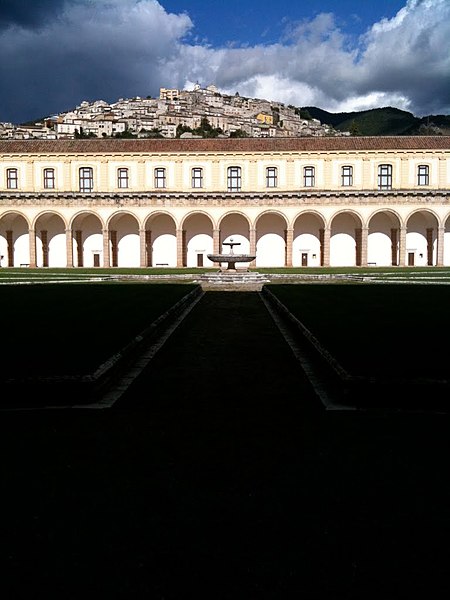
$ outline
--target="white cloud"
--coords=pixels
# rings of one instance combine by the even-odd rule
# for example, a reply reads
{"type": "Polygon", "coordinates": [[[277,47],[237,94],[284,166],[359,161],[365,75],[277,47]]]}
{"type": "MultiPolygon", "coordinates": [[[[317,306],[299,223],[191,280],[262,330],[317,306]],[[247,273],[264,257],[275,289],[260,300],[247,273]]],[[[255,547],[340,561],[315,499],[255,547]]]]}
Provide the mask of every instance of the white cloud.
{"type": "Polygon", "coordinates": [[[298,106],[315,105],[327,110],[337,111],[356,110],[389,105],[411,111],[418,115],[435,112],[450,113],[450,2],[446,0],[410,0],[391,20],[385,19],[376,24],[360,39],[358,47],[349,47],[350,40],[337,28],[331,15],[319,15],[314,19],[289,26],[283,43],[266,46],[215,50],[211,48],[185,47],[182,56],[167,61],[168,70],[173,74],[174,80],[179,81],[178,73],[206,84],[214,81],[222,91],[236,90],[245,95],[255,95],[294,104],[298,106]]]}
{"type": "MultiPolygon", "coordinates": [[[[253,77],[243,82],[239,87],[239,91],[240,95],[251,97],[266,99],[273,99],[275,89],[277,95],[281,101],[287,104],[297,104],[296,100],[300,97],[304,99],[303,105],[310,105],[317,95],[318,90],[310,88],[308,85],[275,75],[262,75],[253,77]]],[[[234,93],[232,87],[224,91],[229,94],[234,93]]]]}
{"type": "Polygon", "coordinates": [[[360,76],[358,87],[359,91],[382,91],[387,94],[401,95],[408,99],[412,110],[422,114],[436,110],[450,112],[450,54],[449,50],[450,30],[450,3],[446,0],[410,0],[394,19],[374,25],[364,38],[365,47],[358,72],[360,76]]]}
{"type": "Polygon", "coordinates": [[[410,103],[409,99],[401,95],[389,94],[378,92],[374,92],[361,96],[349,97],[348,99],[332,105],[327,109],[331,112],[351,112],[368,110],[375,107],[381,107],[392,106],[406,111],[410,111],[410,103]]]}

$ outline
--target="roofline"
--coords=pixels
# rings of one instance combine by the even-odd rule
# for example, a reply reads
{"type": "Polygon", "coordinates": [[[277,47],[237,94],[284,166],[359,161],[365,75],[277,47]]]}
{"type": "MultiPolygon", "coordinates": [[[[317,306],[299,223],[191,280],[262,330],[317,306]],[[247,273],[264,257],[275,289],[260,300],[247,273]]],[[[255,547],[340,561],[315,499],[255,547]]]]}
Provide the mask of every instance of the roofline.
{"type": "Polygon", "coordinates": [[[106,154],[129,153],[189,153],[202,152],[206,153],[223,152],[243,153],[304,152],[362,151],[419,150],[450,150],[450,136],[365,136],[337,137],[324,137],[253,138],[208,138],[204,139],[156,138],[134,139],[103,138],[68,140],[61,139],[51,140],[0,140],[0,154],[106,154]]]}

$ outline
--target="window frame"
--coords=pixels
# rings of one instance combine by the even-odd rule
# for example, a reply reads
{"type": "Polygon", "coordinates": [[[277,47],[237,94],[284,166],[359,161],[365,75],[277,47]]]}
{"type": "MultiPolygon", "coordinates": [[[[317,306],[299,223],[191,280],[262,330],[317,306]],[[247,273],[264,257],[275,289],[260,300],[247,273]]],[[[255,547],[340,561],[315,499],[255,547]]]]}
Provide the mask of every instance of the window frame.
{"type": "Polygon", "coordinates": [[[392,164],[388,163],[378,164],[378,190],[383,191],[387,191],[392,190],[393,168],[392,164]]]}
{"type": "Polygon", "coordinates": [[[89,193],[93,191],[94,187],[94,178],[93,167],[79,167],[79,191],[83,193],[89,193]]]}
{"type": "Polygon", "coordinates": [[[342,165],[341,170],[341,186],[344,187],[349,187],[353,186],[353,166],[351,165],[342,165]]]}
{"type": "Polygon", "coordinates": [[[166,172],[166,168],[164,167],[156,167],[154,170],[154,185],[155,189],[165,189],[167,186],[166,172]]]}
{"type": "Polygon", "coordinates": [[[44,189],[55,189],[56,186],[55,181],[55,169],[50,167],[47,167],[43,169],[43,185],[44,189]]]}
{"type": "Polygon", "coordinates": [[[278,168],[273,166],[269,166],[267,167],[266,168],[266,188],[277,188],[278,186],[278,168]]]}
{"type": "Polygon", "coordinates": [[[310,188],[315,187],[315,167],[310,165],[303,167],[303,179],[304,187],[306,187],[310,188]]]}
{"type": "Polygon", "coordinates": [[[417,166],[417,185],[420,186],[429,186],[430,176],[430,170],[429,165],[423,164],[417,166]],[[424,181],[421,180],[424,179],[424,181]]]}
{"type": "Polygon", "coordinates": [[[129,188],[129,169],[126,167],[119,167],[117,170],[117,185],[118,189],[125,189],[129,188]]]}
{"type": "Polygon", "coordinates": [[[240,192],[242,189],[242,170],[240,166],[229,166],[227,169],[227,192],[240,192]]]}
{"type": "Polygon", "coordinates": [[[191,187],[194,189],[201,189],[204,187],[203,184],[203,168],[199,167],[193,167],[191,170],[191,187]]]}
{"type": "Polygon", "coordinates": [[[7,168],[6,171],[6,179],[7,189],[12,189],[10,190],[18,189],[18,169],[16,168],[7,168]]]}

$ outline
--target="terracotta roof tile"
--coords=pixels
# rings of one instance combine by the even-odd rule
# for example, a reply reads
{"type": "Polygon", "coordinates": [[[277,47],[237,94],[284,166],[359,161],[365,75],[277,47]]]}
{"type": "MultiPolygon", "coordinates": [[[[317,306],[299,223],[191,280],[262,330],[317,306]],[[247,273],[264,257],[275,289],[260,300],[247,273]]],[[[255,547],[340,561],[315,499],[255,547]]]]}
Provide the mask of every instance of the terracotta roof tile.
{"type": "Polygon", "coordinates": [[[286,152],[352,151],[403,150],[450,150],[450,136],[356,136],[354,137],[307,137],[285,138],[226,138],[204,139],[119,139],[49,140],[0,140],[0,154],[26,154],[67,153],[71,154],[148,153],[197,152],[286,152]]]}

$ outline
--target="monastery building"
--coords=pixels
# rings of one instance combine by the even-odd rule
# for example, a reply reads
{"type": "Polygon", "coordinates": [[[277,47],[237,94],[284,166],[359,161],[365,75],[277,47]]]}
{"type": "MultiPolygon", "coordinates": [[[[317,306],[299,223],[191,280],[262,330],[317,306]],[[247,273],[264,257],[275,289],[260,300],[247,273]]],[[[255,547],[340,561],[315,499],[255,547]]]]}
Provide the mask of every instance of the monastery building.
{"type": "Polygon", "coordinates": [[[222,252],[223,241],[240,242],[239,252],[257,256],[251,267],[386,266],[450,266],[450,136],[337,137],[173,139],[0,140],[0,243],[1,267],[64,267],[213,267],[206,255],[222,252]]]}

